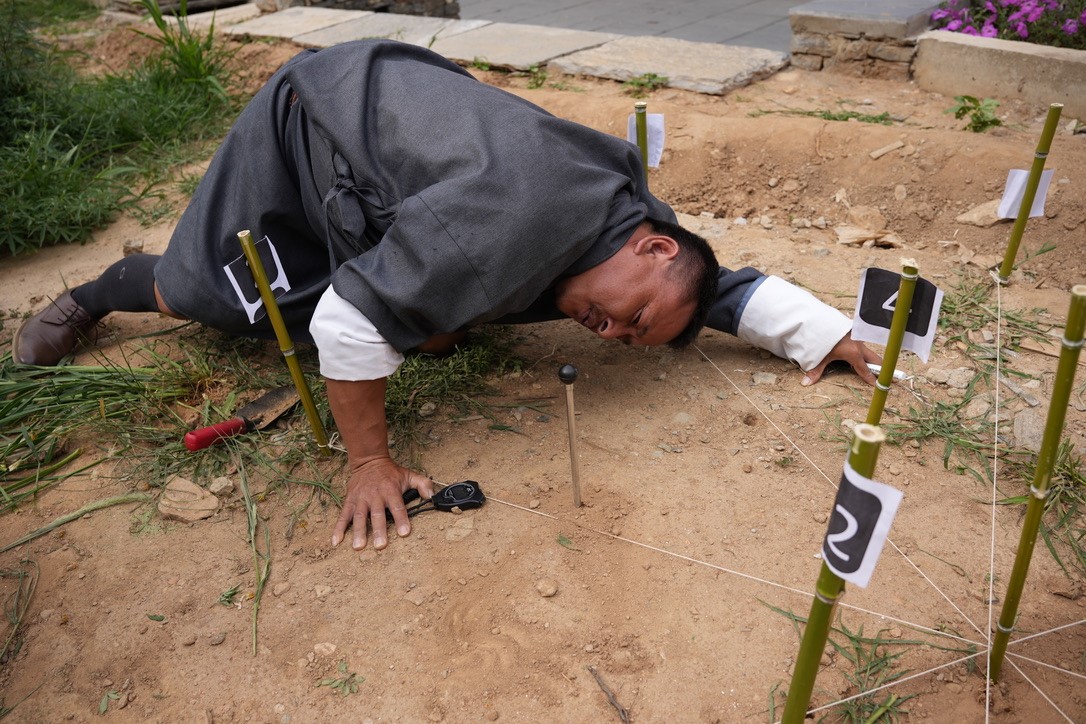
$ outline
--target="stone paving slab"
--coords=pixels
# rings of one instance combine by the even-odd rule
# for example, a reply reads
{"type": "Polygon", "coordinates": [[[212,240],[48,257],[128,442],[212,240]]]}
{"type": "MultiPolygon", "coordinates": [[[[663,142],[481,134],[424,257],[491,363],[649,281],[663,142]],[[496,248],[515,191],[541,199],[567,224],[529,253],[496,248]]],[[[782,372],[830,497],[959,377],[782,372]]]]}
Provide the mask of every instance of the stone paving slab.
{"type": "Polygon", "coordinates": [[[889,38],[900,39],[915,36],[929,27],[931,14],[940,4],[931,0],[815,0],[789,10],[789,19],[793,33],[814,33],[828,35],[861,35],[871,38],[889,38]]]}
{"type": "MultiPolygon", "coordinates": [[[[249,3],[191,14],[187,18],[188,27],[193,30],[210,28],[213,22],[216,29],[220,29],[256,18],[262,13],[256,3],[249,3]]],[[[176,24],[176,17],[168,15],[165,19],[167,23],[176,24]]]]}
{"type": "Polygon", "coordinates": [[[491,21],[479,20],[468,21],[387,13],[372,13],[364,17],[356,18],[318,30],[293,37],[294,41],[310,47],[329,47],[340,43],[367,38],[387,38],[429,48],[437,39],[449,37],[488,25],[491,21]]]}
{"type": "Polygon", "coordinates": [[[344,10],[325,8],[296,6],[261,16],[257,18],[224,28],[225,33],[235,35],[246,35],[292,39],[300,35],[322,29],[364,16],[374,14],[368,11],[344,10]]]}
{"type": "Polygon", "coordinates": [[[601,46],[556,58],[549,63],[548,69],[568,74],[580,74],[625,81],[650,73],[669,79],[666,86],[698,92],[719,95],[771,74],[784,67],[789,62],[786,54],[769,50],[693,42],[670,38],[640,36],[620,38],[601,46]]]}
{"type": "Polygon", "coordinates": [[[450,37],[438,39],[430,49],[454,61],[470,63],[477,59],[484,60],[492,66],[524,70],[537,66],[541,67],[556,57],[600,45],[621,37],[615,34],[568,30],[542,26],[501,23],[492,23],[485,26],[450,37]]]}

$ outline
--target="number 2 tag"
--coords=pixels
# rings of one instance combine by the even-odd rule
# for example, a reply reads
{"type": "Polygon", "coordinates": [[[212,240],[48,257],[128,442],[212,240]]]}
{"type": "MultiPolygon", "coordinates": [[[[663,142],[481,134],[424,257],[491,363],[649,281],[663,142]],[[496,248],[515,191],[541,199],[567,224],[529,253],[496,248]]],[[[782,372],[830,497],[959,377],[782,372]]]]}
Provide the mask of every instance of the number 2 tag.
{"type": "Polygon", "coordinates": [[[823,544],[823,559],[832,572],[846,580],[866,589],[903,496],[901,492],[890,486],[862,477],[846,462],[823,544]]]}

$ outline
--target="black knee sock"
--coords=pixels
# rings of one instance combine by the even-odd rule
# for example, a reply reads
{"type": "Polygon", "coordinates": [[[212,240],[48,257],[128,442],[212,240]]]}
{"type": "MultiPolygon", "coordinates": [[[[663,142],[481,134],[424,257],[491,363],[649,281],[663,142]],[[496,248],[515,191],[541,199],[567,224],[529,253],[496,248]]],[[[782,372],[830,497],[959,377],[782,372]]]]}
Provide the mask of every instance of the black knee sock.
{"type": "Polygon", "coordinates": [[[148,254],[135,254],[126,257],[110,266],[98,279],[72,289],[72,297],[93,318],[98,319],[113,311],[138,312],[159,312],[154,290],[154,267],[161,256],[148,254]]]}

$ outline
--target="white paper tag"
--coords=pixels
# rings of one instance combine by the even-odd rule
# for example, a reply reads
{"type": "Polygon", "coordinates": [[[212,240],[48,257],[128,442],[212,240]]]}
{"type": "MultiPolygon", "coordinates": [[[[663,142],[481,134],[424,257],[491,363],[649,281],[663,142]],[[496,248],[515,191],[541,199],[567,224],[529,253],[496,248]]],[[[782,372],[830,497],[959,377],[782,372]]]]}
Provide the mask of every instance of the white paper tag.
{"type": "MultiPolygon", "coordinates": [[[[223,267],[226,274],[249,319],[251,325],[266,316],[262,299],[244,254],[223,267]]],[[[276,250],[269,238],[266,236],[255,243],[255,248],[269,278],[269,283],[276,300],[290,290],[291,286],[276,250]]]]}
{"type": "Polygon", "coordinates": [[[862,477],[846,461],[822,549],[823,560],[833,573],[847,581],[864,588],[868,585],[904,494],[889,485],[862,477]]]}
{"type": "MultiPolygon", "coordinates": [[[[998,208],[997,214],[1000,218],[1011,219],[1016,219],[1019,213],[1029,175],[1028,171],[1015,169],[1009,171],[1005,191],[998,208]]],[[[1044,170],[1041,175],[1036,193],[1030,210],[1029,217],[1039,217],[1044,215],[1044,205],[1054,170],[1044,170]]]]}
{"type": "MultiPolygon", "coordinates": [[[[854,340],[871,342],[877,344],[886,344],[896,304],[901,274],[877,268],[867,268],[861,277],[853,323],[852,336],[854,340]]],[[[918,277],[915,287],[909,316],[902,342],[902,348],[912,351],[926,363],[929,357],[936,330],[943,292],[930,282],[918,277]]]]}
{"type": "MultiPolygon", "coordinates": [[[[648,146],[648,167],[658,168],[659,166],[664,146],[664,114],[646,113],[647,142],[648,146]]],[[[631,114],[628,119],[628,125],[627,140],[637,146],[636,114],[631,114]]]]}

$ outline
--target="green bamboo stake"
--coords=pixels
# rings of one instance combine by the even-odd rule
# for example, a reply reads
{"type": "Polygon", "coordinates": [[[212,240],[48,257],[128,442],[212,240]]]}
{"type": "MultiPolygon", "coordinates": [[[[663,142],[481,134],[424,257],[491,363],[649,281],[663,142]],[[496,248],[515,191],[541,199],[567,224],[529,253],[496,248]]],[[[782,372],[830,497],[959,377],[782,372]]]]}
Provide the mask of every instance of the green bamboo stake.
{"type": "Polygon", "coordinates": [[[902,259],[903,265],[898,294],[882,364],[866,420],[868,425],[878,425],[884,409],[901,349],[918,277],[918,265],[913,259],[902,259]]]}
{"type": "Polygon", "coordinates": [[[647,134],[647,102],[643,101],[639,101],[635,103],[635,120],[637,144],[640,150],[642,165],[647,185],[649,169],[648,160],[649,156],[647,134]]]}
{"type": "Polygon", "coordinates": [[[322,453],[330,455],[330,449],[324,427],[318,413],[310,390],[295,354],[294,346],[269,283],[266,273],[249,230],[243,230],[237,234],[250,269],[278,341],[281,352],[286,362],[294,384],[298,392],[318,446],[322,453]]]}
{"type": "Polygon", "coordinates": [[[1013,631],[1019,605],[1049,490],[1049,482],[1057,455],[1078,360],[1083,343],[1084,329],[1086,325],[1086,283],[1072,288],[1072,296],[1046,424],[1016,556],[989,658],[989,676],[992,681],[998,680],[1010,635],[1013,631]]]}
{"type": "Polygon", "coordinates": [[[1057,128],[1063,104],[1053,103],[1049,107],[1047,116],[1028,177],[1021,205],[1011,233],[1009,244],[999,271],[997,280],[1000,285],[1007,285],[1027,221],[1030,214],[1053,137],[1057,128]]]}
{"type": "MultiPolygon", "coordinates": [[[[801,643],[788,693],[781,724],[799,724],[804,721],[822,656],[828,637],[836,604],[844,593],[845,581],[837,575],[823,561],[817,582],[815,594],[801,643]]],[[[885,439],[885,434],[878,426],[862,423],[855,426],[849,452],[849,465],[864,478],[870,478],[874,470],[881,444],[885,439]]]]}

